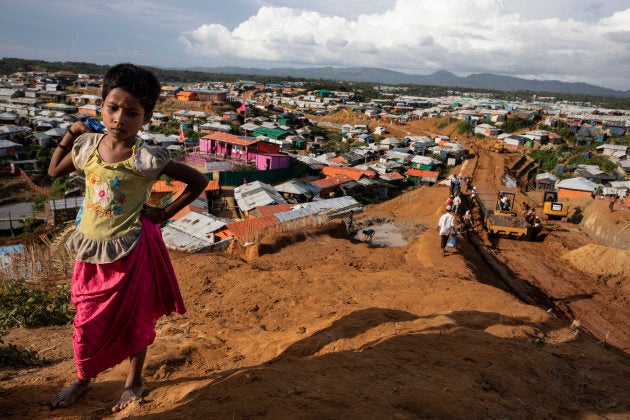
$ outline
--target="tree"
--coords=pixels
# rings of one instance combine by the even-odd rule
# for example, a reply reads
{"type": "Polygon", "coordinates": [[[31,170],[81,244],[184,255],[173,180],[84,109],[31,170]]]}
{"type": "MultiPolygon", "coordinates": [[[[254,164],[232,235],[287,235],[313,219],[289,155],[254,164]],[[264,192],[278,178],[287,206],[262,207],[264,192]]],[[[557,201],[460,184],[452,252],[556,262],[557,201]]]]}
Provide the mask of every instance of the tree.
{"type": "Polygon", "coordinates": [[[530,128],[533,122],[528,119],[518,116],[514,116],[507,119],[501,126],[502,130],[507,133],[513,133],[520,130],[524,128],[530,128]]]}

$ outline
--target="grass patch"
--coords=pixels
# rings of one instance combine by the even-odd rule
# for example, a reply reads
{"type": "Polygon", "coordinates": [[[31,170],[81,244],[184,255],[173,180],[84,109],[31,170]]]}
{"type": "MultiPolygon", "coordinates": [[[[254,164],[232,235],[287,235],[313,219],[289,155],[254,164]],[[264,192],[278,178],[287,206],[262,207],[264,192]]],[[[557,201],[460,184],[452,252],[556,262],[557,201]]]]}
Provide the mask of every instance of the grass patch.
{"type": "Polygon", "coordinates": [[[444,121],[440,123],[437,126],[438,129],[443,129],[445,128],[449,125],[449,121],[444,121]]]}

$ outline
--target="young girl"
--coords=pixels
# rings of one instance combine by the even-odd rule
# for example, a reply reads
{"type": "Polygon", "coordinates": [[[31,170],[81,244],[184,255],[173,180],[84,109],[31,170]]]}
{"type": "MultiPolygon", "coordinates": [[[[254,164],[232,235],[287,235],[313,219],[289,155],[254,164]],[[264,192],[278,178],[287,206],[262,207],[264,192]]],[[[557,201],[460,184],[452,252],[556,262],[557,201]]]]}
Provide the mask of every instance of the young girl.
{"type": "Polygon", "coordinates": [[[72,125],[53,153],[48,172],[54,178],[76,170],[84,174],[86,181],[84,211],[77,229],[65,245],[77,255],[71,289],[72,302],[76,309],[73,340],[78,380],[51,399],[52,407],[67,407],[89,388],[92,377],[130,357],[130,369],[121,398],[112,410],[119,411],[143,396],[143,388],[141,375],[147,348],[155,339],[155,324],[160,317],[175,312],[182,314],[185,310],[175,275],[158,224],[167,220],[192,201],[203,191],[208,182],[204,175],[188,166],[171,160],[166,149],[146,146],[136,134],[149,121],[161,90],[160,83],[151,72],[130,64],[119,64],[109,69],[104,78],[102,112],[106,134],[91,133],[81,122],[72,125]],[[147,207],[145,203],[150,195],[152,184],[163,174],[188,184],[183,193],[166,208],[147,207]]]}

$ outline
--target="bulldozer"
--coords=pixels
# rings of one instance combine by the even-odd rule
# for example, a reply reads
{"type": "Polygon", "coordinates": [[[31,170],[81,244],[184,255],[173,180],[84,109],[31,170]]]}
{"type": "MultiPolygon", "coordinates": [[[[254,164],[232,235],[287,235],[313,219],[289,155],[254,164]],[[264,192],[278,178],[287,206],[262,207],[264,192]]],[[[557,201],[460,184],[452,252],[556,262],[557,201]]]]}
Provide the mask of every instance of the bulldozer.
{"type": "Polygon", "coordinates": [[[498,153],[503,153],[507,152],[507,150],[504,143],[500,141],[496,141],[492,146],[492,150],[498,153]]]}
{"type": "Polygon", "coordinates": [[[544,220],[548,220],[551,218],[561,219],[566,221],[569,211],[569,206],[565,203],[558,201],[558,193],[555,191],[545,191],[543,196],[542,211],[544,220]]]}
{"type": "Polygon", "coordinates": [[[494,210],[488,209],[485,216],[485,226],[490,236],[495,236],[499,235],[509,237],[515,237],[519,239],[525,239],[528,233],[528,226],[524,217],[520,216],[514,211],[515,193],[508,190],[501,190],[498,195],[494,210]]]}

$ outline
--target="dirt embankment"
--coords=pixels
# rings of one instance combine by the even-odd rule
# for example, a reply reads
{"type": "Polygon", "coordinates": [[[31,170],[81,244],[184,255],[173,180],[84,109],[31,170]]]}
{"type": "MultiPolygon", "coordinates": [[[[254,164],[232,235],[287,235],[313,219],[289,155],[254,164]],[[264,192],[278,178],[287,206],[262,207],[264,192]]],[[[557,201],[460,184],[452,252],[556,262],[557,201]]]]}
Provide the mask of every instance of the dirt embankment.
{"type": "Polygon", "coordinates": [[[364,113],[356,112],[344,109],[339,112],[329,115],[321,116],[307,115],[308,119],[341,125],[346,124],[354,125],[359,124],[368,124],[371,130],[379,126],[385,128],[386,132],[385,137],[404,137],[408,135],[414,135],[418,136],[423,135],[429,136],[442,135],[457,136],[457,124],[452,122],[449,117],[444,117],[432,119],[423,119],[411,121],[403,125],[390,122],[386,122],[374,117],[368,117],[364,113]]]}
{"type": "Polygon", "coordinates": [[[591,237],[609,246],[621,249],[630,250],[630,210],[622,210],[619,202],[612,213],[608,209],[609,202],[606,200],[595,200],[587,199],[579,204],[583,210],[583,218],[581,222],[582,229],[591,237]]]}

